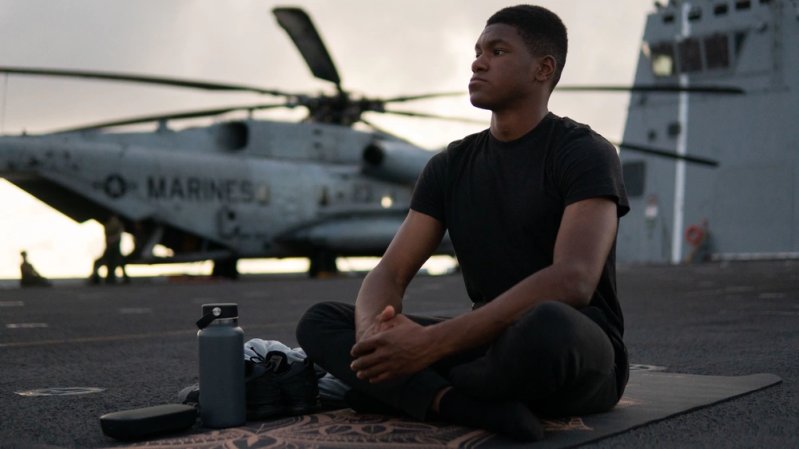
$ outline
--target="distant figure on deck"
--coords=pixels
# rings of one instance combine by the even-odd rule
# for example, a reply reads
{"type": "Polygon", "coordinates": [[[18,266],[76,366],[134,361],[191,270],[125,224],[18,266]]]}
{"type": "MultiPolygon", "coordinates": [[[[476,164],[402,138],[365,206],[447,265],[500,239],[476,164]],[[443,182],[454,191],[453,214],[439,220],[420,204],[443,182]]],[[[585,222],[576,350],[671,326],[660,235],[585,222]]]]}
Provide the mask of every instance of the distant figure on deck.
{"type": "Polygon", "coordinates": [[[20,287],[35,287],[37,286],[48,287],[52,285],[50,281],[39,273],[28,260],[26,251],[21,251],[22,261],[20,267],[21,276],[20,281],[20,287]]]}
{"type": "Polygon", "coordinates": [[[122,222],[116,214],[112,214],[104,224],[105,230],[105,241],[106,247],[103,255],[94,262],[93,270],[90,281],[94,284],[98,284],[100,280],[98,271],[101,266],[105,265],[107,269],[106,282],[110,284],[116,283],[116,268],[121,267],[124,282],[129,284],[130,280],[125,269],[125,259],[121,252],[121,239],[124,232],[124,226],[122,222]]]}

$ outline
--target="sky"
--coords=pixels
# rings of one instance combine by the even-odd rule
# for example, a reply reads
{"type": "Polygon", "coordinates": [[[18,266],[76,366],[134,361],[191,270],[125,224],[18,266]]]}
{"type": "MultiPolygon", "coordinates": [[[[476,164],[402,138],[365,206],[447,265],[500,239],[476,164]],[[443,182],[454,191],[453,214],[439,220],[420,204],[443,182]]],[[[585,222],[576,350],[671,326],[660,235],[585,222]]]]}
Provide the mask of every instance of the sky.
{"type": "MultiPolygon", "coordinates": [[[[475,40],[492,12],[516,2],[489,0],[296,0],[290,3],[261,0],[139,0],[0,0],[0,65],[118,72],[256,85],[295,92],[332,93],[331,84],[313,78],[300,55],[270,12],[276,6],[300,6],[311,16],[338,69],[344,88],[365,96],[390,96],[467,89],[475,40]]],[[[273,98],[243,93],[221,93],[88,80],[70,80],[16,75],[0,77],[0,134],[13,135],[22,132],[41,132],[109,119],[238,104],[269,102],[273,98]]],[[[0,178],[0,234],[0,279],[19,276],[19,250],[26,249],[33,264],[45,277],[86,277],[103,249],[102,227],[93,221],[78,224],[0,178]]],[[[557,12],[569,30],[569,54],[560,84],[632,84],[646,17],[654,3],[640,0],[549,0],[536,3],[557,12]]],[[[617,93],[556,93],[550,102],[550,111],[587,123],[610,140],[621,140],[628,97],[617,93]]],[[[370,115],[369,120],[426,148],[435,149],[486,126],[397,117],[370,115]]],[[[473,108],[466,96],[417,102],[402,107],[409,110],[489,120],[489,113],[473,108]]],[[[210,270],[210,263],[174,268],[132,267],[132,275],[179,271],[202,274],[210,270]]],[[[297,120],[302,112],[286,112],[276,110],[257,116],[264,119],[297,120]]],[[[240,265],[241,271],[278,268],[274,265],[240,265]]],[[[303,267],[303,261],[291,261],[293,267],[303,267]]],[[[122,251],[132,243],[126,238],[122,251]]]]}

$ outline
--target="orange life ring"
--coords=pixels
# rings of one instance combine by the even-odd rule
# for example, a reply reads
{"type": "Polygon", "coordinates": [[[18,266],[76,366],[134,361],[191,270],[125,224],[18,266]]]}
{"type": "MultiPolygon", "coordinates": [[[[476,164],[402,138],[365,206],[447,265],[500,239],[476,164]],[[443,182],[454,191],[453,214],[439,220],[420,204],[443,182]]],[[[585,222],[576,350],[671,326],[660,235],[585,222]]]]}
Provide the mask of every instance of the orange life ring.
{"type": "Polygon", "coordinates": [[[701,226],[697,225],[691,225],[686,229],[685,236],[686,240],[693,246],[698,246],[703,241],[705,232],[701,226]]]}

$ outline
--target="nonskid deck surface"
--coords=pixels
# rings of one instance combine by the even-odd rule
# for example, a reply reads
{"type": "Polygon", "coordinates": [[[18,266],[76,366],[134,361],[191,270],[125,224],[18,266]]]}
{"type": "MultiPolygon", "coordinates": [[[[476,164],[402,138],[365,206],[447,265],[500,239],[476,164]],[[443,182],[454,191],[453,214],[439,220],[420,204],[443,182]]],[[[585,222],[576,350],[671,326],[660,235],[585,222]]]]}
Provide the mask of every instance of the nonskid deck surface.
{"type": "MultiPolygon", "coordinates": [[[[108,412],[175,402],[178,390],[197,381],[196,320],[203,302],[239,302],[245,336],[279,340],[295,346],[294,324],[311,303],[328,300],[353,301],[361,281],[357,277],[315,281],[286,276],[245,277],[241,282],[165,282],[134,279],[132,285],[90,287],[61,284],[49,289],[0,289],[0,424],[0,448],[90,448],[126,446],[102,435],[98,417],[108,412]]],[[[536,447],[565,447],[582,443],[560,441],[567,434],[583,435],[582,426],[590,427],[595,437],[579,440],[584,443],[608,434],[624,433],[588,443],[587,447],[796,447],[799,410],[799,360],[794,356],[799,339],[795,324],[799,313],[799,262],[786,261],[719,264],[673,267],[619,267],[620,296],[625,314],[626,339],[633,364],[647,364],[634,374],[623,403],[607,416],[628,419],[620,428],[598,420],[604,415],[551,423],[547,439],[536,447]],[[754,373],[771,373],[785,380],[781,385],[678,416],[671,415],[739,393],[739,389],[724,394],[725,382],[741,380],[754,373]],[[679,401],[679,387],[685,379],[708,380],[699,392],[721,394],[698,404],[669,410],[668,400],[679,401]],[[636,385],[639,379],[666,381],[656,397],[644,397],[636,385]],[[624,417],[636,413],[650,424],[626,432],[642,423],[624,417]],[[555,432],[553,427],[573,429],[555,432]],[[664,407],[657,412],[647,407],[664,407]]],[[[470,307],[459,275],[439,277],[421,277],[413,282],[406,296],[406,312],[450,315],[465,312],[470,307]]],[[[468,429],[462,435],[483,436],[456,442],[465,447],[511,444],[468,429]]],[[[268,433],[277,422],[248,423],[268,433]]],[[[330,419],[357,419],[341,411],[331,412],[330,419]]],[[[772,383],[775,377],[754,377],[759,382],[772,383]]],[[[368,432],[388,431],[381,426],[371,426],[368,432]]],[[[191,433],[173,436],[208,434],[197,428],[191,433]]],[[[758,388],[736,384],[731,388],[758,388]]]]}

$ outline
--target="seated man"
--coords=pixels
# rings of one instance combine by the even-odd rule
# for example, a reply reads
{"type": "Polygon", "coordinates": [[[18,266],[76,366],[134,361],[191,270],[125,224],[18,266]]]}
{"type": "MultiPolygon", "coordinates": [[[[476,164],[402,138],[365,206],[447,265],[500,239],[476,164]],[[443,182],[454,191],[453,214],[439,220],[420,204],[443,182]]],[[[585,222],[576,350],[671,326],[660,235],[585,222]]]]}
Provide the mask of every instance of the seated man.
{"type": "Polygon", "coordinates": [[[26,251],[21,251],[20,254],[22,261],[20,265],[20,287],[30,287],[43,286],[48,287],[52,285],[49,280],[40,274],[28,260],[26,251]]]}
{"type": "Polygon", "coordinates": [[[610,410],[621,397],[628,378],[628,362],[622,338],[623,320],[615,286],[615,241],[619,218],[629,210],[616,149],[588,127],[548,112],[548,100],[565,64],[567,44],[566,28],[555,14],[541,7],[523,5],[502,9],[489,19],[476,44],[469,91],[472,104],[492,111],[491,128],[454,143],[431,159],[418,180],[408,215],[378,265],[366,276],[354,305],[324,302],[309,309],[298,324],[297,340],[314,361],[352,387],[353,393],[422,420],[429,419],[482,428],[525,441],[541,439],[544,431],[537,417],[585,414],[610,410]],[[402,295],[414,275],[439,244],[448,230],[474,307],[472,311],[447,320],[402,315],[402,295]]]}

